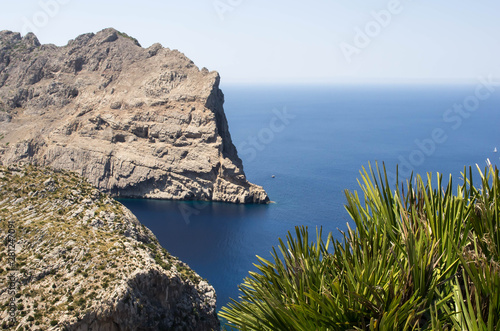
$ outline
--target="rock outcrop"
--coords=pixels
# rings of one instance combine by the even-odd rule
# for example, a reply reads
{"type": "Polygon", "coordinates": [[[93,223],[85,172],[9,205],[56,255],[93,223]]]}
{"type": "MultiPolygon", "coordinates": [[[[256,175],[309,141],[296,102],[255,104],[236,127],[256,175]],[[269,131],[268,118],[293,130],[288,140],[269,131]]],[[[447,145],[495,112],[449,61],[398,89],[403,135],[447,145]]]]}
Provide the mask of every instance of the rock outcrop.
{"type": "Polygon", "coordinates": [[[9,328],[9,315],[15,319],[15,330],[98,330],[102,331],[165,330],[218,330],[220,325],[216,315],[216,298],[214,289],[187,266],[173,257],[161,247],[153,234],[136,219],[128,209],[90,185],[87,180],[67,171],[57,171],[31,166],[1,166],[0,171],[0,238],[3,243],[0,247],[0,302],[3,306],[0,312],[3,329],[9,328]]]}
{"type": "Polygon", "coordinates": [[[270,201],[263,188],[248,182],[244,173],[242,163],[232,142],[223,108],[224,96],[219,87],[219,74],[204,68],[200,70],[182,53],[155,44],[144,50],[134,38],[110,28],[97,33],[84,34],[69,42],[66,46],[42,45],[31,32],[25,36],[8,31],[0,31],[0,162],[5,165],[23,162],[59,169],[71,170],[85,177],[96,187],[112,196],[188,200],[202,200],[241,203],[266,203],[270,201]]]}

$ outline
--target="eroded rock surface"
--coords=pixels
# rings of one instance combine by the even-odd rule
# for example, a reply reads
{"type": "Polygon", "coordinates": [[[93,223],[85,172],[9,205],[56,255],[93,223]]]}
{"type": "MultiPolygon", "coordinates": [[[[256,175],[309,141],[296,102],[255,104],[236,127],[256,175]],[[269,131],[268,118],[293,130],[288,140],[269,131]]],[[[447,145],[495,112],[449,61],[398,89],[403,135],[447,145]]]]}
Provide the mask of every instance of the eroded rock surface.
{"type": "Polygon", "coordinates": [[[221,327],[216,314],[216,290],[186,265],[162,248],[151,231],[142,225],[128,209],[90,185],[87,180],[69,172],[31,166],[0,166],[0,239],[4,244],[0,245],[0,295],[2,328],[8,329],[9,313],[16,317],[15,330],[98,330],[102,331],[169,330],[217,330],[221,327]],[[15,252],[11,248],[10,242],[15,248],[15,252]]]}
{"type": "Polygon", "coordinates": [[[248,182],[244,173],[242,163],[232,142],[223,108],[224,96],[219,87],[219,74],[204,68],[200,70],[182,53],[155,44],[144,50],[135,39],[113,29],[106,29],[100,32],[81,35],[64,46],[41,45],[33,33],[25,36],[8,31],[0,31],[0,162],[6,165],[22,162],[74,171],[85,177],[100,190],[114,196],[190,200],[203,200],[242,203],[266,203],[270,200],[263,188],[248,182]]]}

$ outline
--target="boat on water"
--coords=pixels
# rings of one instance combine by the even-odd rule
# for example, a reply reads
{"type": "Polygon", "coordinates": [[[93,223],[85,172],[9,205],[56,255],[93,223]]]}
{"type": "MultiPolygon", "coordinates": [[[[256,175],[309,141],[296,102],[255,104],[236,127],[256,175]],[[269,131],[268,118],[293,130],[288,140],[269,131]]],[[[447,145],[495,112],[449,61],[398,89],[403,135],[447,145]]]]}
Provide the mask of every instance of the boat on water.
{"type": "Polygon", "coordinates": [[[494,153],[497,153],[497,148],[495,146],[494,151],[494,153]]]}

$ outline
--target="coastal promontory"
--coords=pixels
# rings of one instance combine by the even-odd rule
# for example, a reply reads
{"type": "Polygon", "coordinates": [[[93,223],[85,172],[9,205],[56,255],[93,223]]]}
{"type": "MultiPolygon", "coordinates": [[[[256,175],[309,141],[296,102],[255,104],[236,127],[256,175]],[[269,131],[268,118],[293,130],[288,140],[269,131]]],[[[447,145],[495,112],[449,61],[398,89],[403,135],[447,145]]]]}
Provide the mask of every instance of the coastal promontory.
{"type": "Polygon", "coordinates": [[[98,189],[114,197],[129,197],[186,200],[199,200],[241,203],[266,203],[270,201],[263,188],[247,181],[241,161],[233,144],[223,107],[224,96],[219,87],[220,78],[217,72],[199,68],[183,54],[157,44],[144,48],[133,38],[110,27],[97,33],[83,34],[61,47],[49,44],[42,45],[32,32],[23,37],[18,32],[0,31],[0,162],[4,165],[26,163],[73,171],[88,179],[98,189]]]}
{"type": "Polygon", "coordinates": [[[0,166],[0,238],[3,243],[0,247],[0,317],[3,329],[28,330],[98,330],[102,331],[165,330],[219,330],[219,323],[216,313],[216,297],[214,288],[186,265],[163,249],[151,231],[141,224],[133,214],[121,204],[95,188],[85,179],[73,173],[63,170],[55,171],[48,168],[29,166],[0,166]]]}

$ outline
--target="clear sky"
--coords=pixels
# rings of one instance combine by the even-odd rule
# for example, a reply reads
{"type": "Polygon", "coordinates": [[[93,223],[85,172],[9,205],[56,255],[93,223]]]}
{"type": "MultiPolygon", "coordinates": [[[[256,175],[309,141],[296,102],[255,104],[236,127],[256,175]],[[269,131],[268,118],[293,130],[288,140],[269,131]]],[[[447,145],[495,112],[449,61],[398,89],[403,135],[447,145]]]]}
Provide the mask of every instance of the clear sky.
{"type": "Polygon", "coordinates": [[[0,30],[11,30],[20,32],[33,31],[42,43],[66,44],[68,40],[87,32],[96,32],[107,27],[113,27],[138,39],[142,46],[147,47],[156,42],[184,53],[199,66],[219,71],[225,83],[290,83],[424,82],[459,82],[475,81],[477,77],[492,75],[500,80],[500,0],[371,0],[270,0],[143,0],[139,1],[121,0],[25,0],[19,1],[1,0],[0,30]]]}

